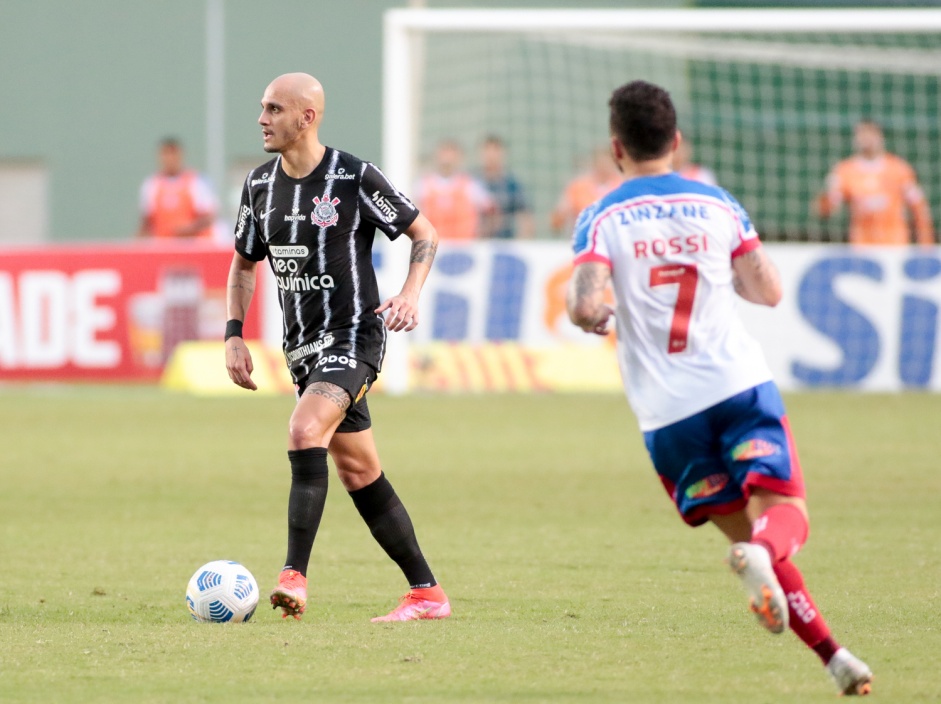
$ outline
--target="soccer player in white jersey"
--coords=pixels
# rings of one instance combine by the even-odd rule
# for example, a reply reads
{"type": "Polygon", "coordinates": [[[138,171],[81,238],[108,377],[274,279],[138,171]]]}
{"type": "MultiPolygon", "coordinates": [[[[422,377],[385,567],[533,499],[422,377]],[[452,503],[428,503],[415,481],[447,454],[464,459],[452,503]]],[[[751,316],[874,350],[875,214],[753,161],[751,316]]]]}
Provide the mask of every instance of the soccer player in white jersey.
{"type": "Polygon", "coordinates": [[[612,151],[625,179],[621,186],[586,209],[577,222],[574,235],[575,265],[566,303],[572,321],[587,332],[607,335],[610,317],[616,320],[618,357],[625,389],[657,473],[683,519],[692,527],[711,521],[730,539],[729,564],[743,582],[758,620],[774,634],[788,627],[820,657],[842,694],[868,695],[873,677],[867,665],[837,644],[791,559],[805,542],[809,530],[802,473],[783,404],[757,342],[747,334],[735,311],[735,294],[755,304],[773,306],[782,299],[779,274],[764,252],[747,214],[733,198],[720,188],[685,179],[671,171],[674,153],[681,143],[674,106],[666,90],[639,80],[615,89],[609,102],[612,151]],[[604,292],[610,281],[616,297],[615,310],[604,303],[604,292]]]}

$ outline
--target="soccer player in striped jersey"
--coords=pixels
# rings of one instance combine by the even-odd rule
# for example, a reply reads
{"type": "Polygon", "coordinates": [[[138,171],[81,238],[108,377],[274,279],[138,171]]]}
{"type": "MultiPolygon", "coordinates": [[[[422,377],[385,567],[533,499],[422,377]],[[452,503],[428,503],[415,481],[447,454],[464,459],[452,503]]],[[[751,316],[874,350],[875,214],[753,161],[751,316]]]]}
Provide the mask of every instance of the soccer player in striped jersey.
{"type": "Polygon", "coordinates": [[[411,331],[418,323],[418,298],[436,252],[437,231],[373,164],[320,143],[318,132],[324,112],[324,90],[311,75],[296,73],[279,76],[264,91],[260,118],[265,151],[279,155],[247,174],[235,231],[235,252],[229,274],[227,295],[226,366],[233,383],[254,391],[252,357],[242,338],[242,323],[254,292],[257,263],[267,258],[278,286],[283,317],[284,354],[297,388],[297,402],[289,423],[289,455],[292,477],[288,506],[288,542],[286,563],[270,596],[272,606],[297,619],[306,611],[308,563],[325,504],[328,479],[327,455],[332,456],[340,480],[378,543],[402,570],[411,588],[395,610],[372,621],[400,621],[449,617],[450,603],[431,571],[419,547],[410,517],[381,469],[365,395],[380,372],[387,332],[411,331]],[[404,233],[412,241],[409,271],[401,292],[380,303],[371,250],[377,228],[392,240],[404,233]]]}
{"type": "Polygon", "coordinates": [[[626,181],[581,214],[574,232],[575,267],[568,294],[568,312],[574,323],[589,333],[606,334],[610,317],[616,320],[618,357],[627,396],[637,417],[655,469],[683,519],[692,527],[711,521],[730,539],[729,563],[748,591],[752,609],[766,629],[779,634],[788,627],[819,656],[843,694],[866,694],[870,691],[871,669],[836,642],[791,559],[806,540],[809,529],[802,473],[783,404],[758,343],[747,334],[735,311],[735,294],[755,304],[775,306],[781,299],[780,280],[744,210],[724,189],[682,178],[671,170],[674,153],[681,142],[671,97],[662,87],[636,80],[615,90],[609,103],[612,150],[626,181]],[[610,281],[614,289],[616,310],[604,304],[604,291],[610,281]]]}

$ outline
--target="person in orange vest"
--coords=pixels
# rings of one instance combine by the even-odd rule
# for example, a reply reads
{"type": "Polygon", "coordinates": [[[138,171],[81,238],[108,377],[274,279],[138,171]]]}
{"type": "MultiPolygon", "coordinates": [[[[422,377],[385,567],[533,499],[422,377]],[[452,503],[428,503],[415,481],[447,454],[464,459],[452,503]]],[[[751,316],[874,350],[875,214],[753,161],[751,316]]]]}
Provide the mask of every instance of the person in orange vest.
{"type": "Polygon", "coordinates": [[[420,179],[415,191],[417,206],[435,227],[441,240],[471,240],[492,235],[496,203],[483,184],[463,170],[463,148],[451,138],[440,141],[435,151],[434,170],[420,179]]]}
{"type": "Polygon", "coordinates": [[[141,187],[140,196],[141,221],[138,236],[162,239],[211,239],[217,208],[216,199],[206,180],[196,172],[185,168],[182,144],[176,138],[165,138],[159,143],[158,156],[159,171],[145,180],[141,187]]]}
{"type": "Polygon", "coordinates": [[[854,129],[854,155],[837,163],[827,176],[826,189],[817,199],[818,214],[825,219],[837,212],[844,203],[848,205],[850,217],[848,239],[850,243],[869,245],[905,245],[911,243],[911,230],[907,217],[909,210],[914,221],[916,241],[920,244],[933,244],[935,240],[933,225],[929,208],[912,166],[902,158],[886,151],[882,126],[871,120],[859,120],[854,129]]]}
{"type": "Polygon", "coordinates": [[[607,147],[599,147],[592,152],[589,169],[571,180],[566,186],[550,217],[550,223],[554,231],[563,233],[571,231],[578,216],[582,210],[619,186],[623,179],[607,147]]]}

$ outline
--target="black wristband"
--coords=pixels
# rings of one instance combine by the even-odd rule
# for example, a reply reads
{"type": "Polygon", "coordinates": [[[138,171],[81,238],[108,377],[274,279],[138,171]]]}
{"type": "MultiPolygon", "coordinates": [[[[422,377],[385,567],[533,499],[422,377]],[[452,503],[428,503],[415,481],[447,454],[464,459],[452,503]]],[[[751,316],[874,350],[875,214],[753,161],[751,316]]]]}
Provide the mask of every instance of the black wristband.
{"type": "Polygon", "coordinates": [[[226,341],[232,337],[242,337],[243,333],[242,331],[243,325],[243,321],[233,319],[227,321],[224,340],[226,341]]]}

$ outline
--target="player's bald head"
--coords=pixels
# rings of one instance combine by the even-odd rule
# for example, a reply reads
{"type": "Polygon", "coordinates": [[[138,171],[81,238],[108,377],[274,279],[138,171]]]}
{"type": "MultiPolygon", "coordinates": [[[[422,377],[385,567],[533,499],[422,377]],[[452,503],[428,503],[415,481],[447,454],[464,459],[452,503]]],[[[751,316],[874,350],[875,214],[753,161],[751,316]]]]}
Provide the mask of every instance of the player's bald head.
{"type": "Polygon", "coordinates": [[[280,75],[270,83],[265,92],[266,98],[277,101],[289,107],[303,111],[309,109],[315,110],[316,116],[316,123],[320,122],[325,107],[325,97],[322,84],[314,77],[305,73],[297,72],[280,75]]]}

